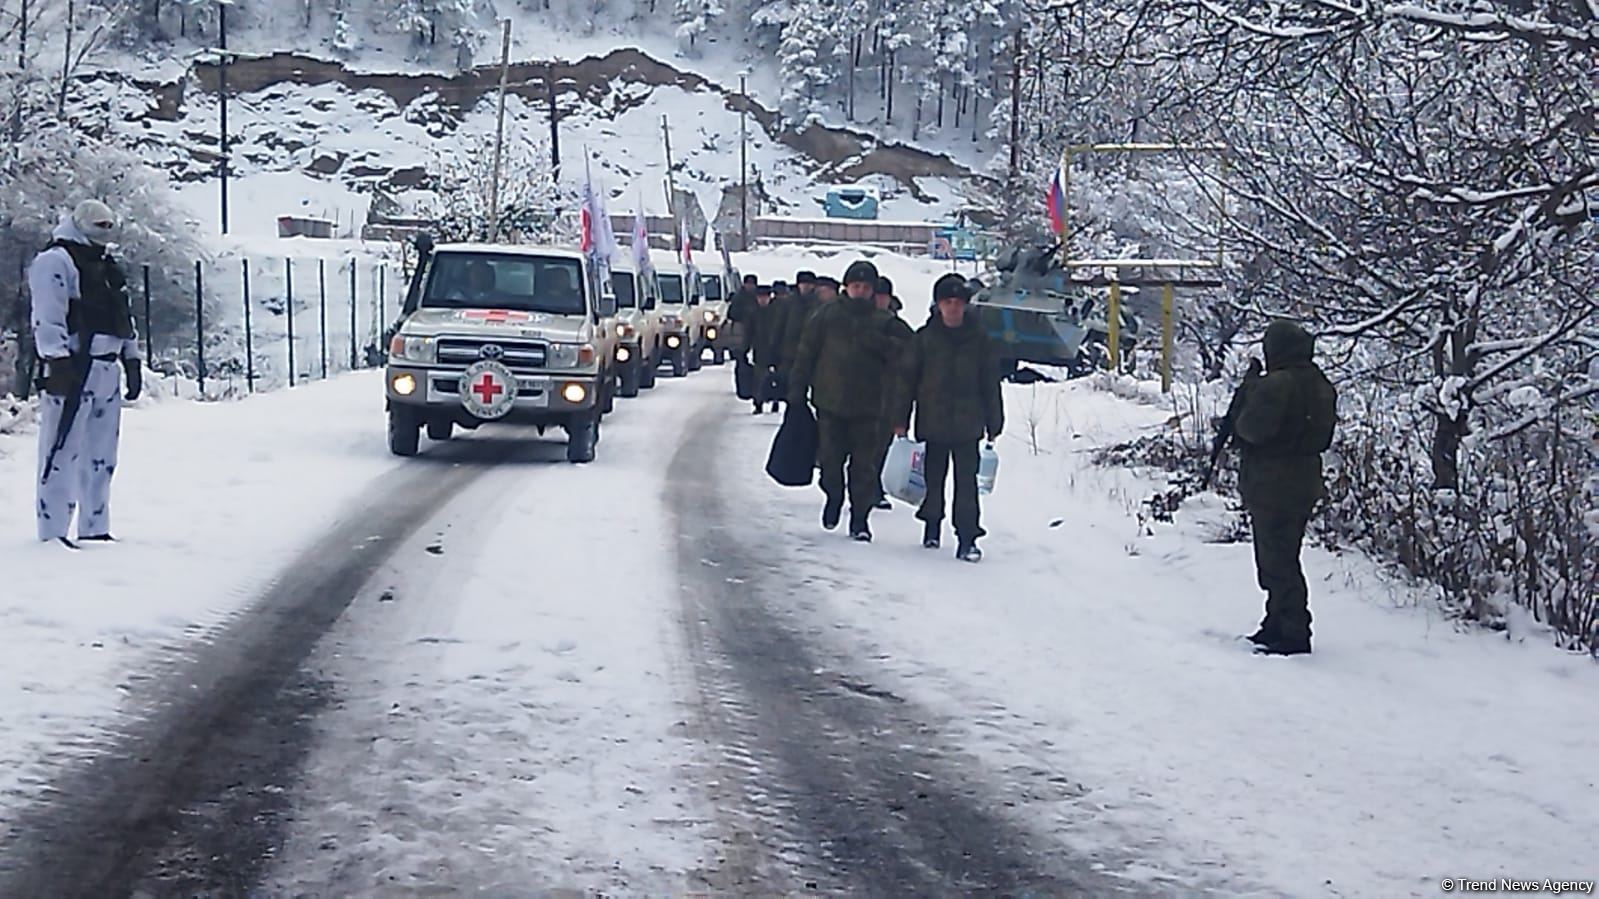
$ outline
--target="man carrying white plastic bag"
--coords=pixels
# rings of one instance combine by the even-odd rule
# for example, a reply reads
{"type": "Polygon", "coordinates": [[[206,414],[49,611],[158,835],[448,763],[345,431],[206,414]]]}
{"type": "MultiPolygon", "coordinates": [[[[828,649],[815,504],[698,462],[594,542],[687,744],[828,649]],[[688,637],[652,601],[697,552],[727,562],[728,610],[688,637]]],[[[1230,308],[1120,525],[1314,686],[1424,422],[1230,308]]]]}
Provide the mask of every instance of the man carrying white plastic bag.
{"type": "Polygon", "coordinates": [[[953,466],[954,472],[953,524],[957,538],[956,558],[975,563],[983,556],[975,541],[986,535],[980,524],[978,476],[980,467],[987,467],[990,480],[998,458],[979,449],[979,442],[986,436],[990,444],[1001,435],[1004,419],[998,365],[987,337],[968,306],[971,294],[964,278],[951,273],[940,278],[933,287],[934,310],[927,323],[915,334],[903,355],[896,402],[895,433],[898,438],[907,437],[914,411],[917,443],[897,438],[885,466],[884,481],[892,495],[911,502],[917,491],[916,449],[924,444],[920,469],[925,490],[917,515],[925,524],[923,547],[939,548],[945,509],[944,485],[953,466]]]}

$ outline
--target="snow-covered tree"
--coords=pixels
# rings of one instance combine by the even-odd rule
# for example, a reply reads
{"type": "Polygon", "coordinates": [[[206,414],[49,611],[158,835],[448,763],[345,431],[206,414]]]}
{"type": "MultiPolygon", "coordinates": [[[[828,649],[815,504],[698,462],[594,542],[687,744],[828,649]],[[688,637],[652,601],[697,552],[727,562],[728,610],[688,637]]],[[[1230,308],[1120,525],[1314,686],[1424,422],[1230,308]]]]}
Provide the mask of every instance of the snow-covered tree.
{"type": "Polygon", "coordinates": [[[720,0],[676,0],[676,18],[678,25],[676,32],[681,51],[692,56],[697,56],[702,52],[700,42],[726,12],[720,0]]]}
{"type": "Polygon", "coordinates": [[[492,136],[484,136],[436,154],[433,166],[434,180],[432,193],[420,205],[417,213],[436,222],[437,235],[442,241],[563,240],[573,234],[570,219],[577,202],[571,192],[557,187],[550,172],[548,144],[515,131],[506,137],[498,180],[498,228],[494,227],[494,153],[492,136]]]}

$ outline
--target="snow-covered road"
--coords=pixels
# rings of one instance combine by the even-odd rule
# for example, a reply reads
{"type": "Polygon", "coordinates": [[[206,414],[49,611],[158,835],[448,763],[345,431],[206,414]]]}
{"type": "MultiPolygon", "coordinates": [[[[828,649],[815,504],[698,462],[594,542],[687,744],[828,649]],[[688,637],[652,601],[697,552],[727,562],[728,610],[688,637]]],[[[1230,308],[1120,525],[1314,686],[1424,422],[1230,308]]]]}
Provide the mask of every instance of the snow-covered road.
{"type": "MultiPolygon", "coordinates": [[[[123,545],[74,557],[94,591],[57,600],[51,572],[22,566],[40,553],[19,539],[0,548],[21,593],[6,596],[1,752],[15,776],[0,810],[0,895],[260,889],[288,893],[595,891],[628,894],[827,892],[924,895],[987,889],[1077,894],[1431,895],[1440,876],[1592,877],[1589,835],[1599,831],[1592,665],[1546,648],[1444,627],[1362,558],[1310,551],[1318,654],[1297,660],[1252,658],[1231,640],[1260,614],[1247,546],[1207,543],[1221,510],[1192,502],[1173,525],[1142,533],[1130,512],[1151,482],[1137,473],[1094,467],[1086,450],[1162,428],[1170,412],[1079,383],[1007,389],[1012,413],[998,490],[985,505],[989,557],[978,567],[921,549],[907,508],[879,515],[871,547],[817,529],[818,494],[774,487],[760,471],[776,421],[732,399],[729,370],[712,368],[618,405],[592,466],[565,465],[560,444],[487,428],[400,464],[381,454],[382,422],[370,375],[230,405],[172,404],[131,414],[123,545]],[[232,465],[205,463],[219,432],[252,448],[232,465]]],[[[23,491],[21,442],[0,443],[0,490],[23,491]]]]}

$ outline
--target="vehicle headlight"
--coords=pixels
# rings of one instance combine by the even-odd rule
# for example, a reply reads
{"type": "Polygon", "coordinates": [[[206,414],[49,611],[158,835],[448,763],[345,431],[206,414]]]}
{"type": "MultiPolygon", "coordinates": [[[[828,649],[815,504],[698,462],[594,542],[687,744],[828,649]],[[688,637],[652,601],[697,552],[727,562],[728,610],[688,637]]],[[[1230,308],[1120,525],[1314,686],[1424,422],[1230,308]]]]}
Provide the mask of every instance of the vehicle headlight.
{"type": "Polygon", "coordinates": [[[708,310],[705,314],[705,321],[709,324],[715,324],[718,320],[718,312],[708,310]]]}
{"type": "Polygon", "coordinates": [[[420,337],[398,334],[391,340],[390,355],[394,360],[421,363],[432,363],[436,361],[436,343],[433,337],[420,337]]]}
{"type": "Polygon", "coordinates": [[[616,351],[616,360],[620,363],[627,363],[632,357],[632,352],[630,348],[626,346],[619,346],[616,351]]]}
{"type": "Polygon", "coordinates": [[[396,376],[392,381],[394,392],[401,396],[409,396],[415,393],[417,386],[417,381],[413,375],[407,373],[396,376]]]}
{"type": "Polygon", "coordinates": [[[712,341],[716,340],[718,336],[718,330],[714,327],[708,327],[706,331],[706,339],[712,341]]]}
{"type": "Polygon", "coordinates": [[[636,336],[636,329],[630,324],[620,324],[618,330],[618,336],[622,339],[630,339],[636,336]]]}
{"type": "Polygon", "coordinates": [[[588,394],[585,386],[578,383],[568,383],[563,387],[562,396],[567,402],[574,405],[582,403],[586,398],[588,394]]]}
{"type": "Polygon", "coordinates": [[[675,349],[679,347],[681,339],[678,335],[671,335],[666,338],[666,343],[669,348],[675,349]]]}
{"type": "Polygon", "coordinates": [[[556,368],[577,368],[593,365],[596,359],[596,352],[592,344],[586,343],[579,344],[573,343],[552,343],[549,347],[548,358],[550,366],[556,368]]]}

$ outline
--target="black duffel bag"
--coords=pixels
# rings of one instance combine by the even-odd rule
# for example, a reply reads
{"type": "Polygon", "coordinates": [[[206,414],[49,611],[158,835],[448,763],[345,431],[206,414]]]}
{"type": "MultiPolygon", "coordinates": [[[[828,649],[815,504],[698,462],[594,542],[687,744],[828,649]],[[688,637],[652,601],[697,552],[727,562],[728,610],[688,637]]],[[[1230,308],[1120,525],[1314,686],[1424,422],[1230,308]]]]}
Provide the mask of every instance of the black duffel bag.
{"type": "Polygon", "coordinates": [[[742,400],[751,400],[755,398],[756,380],[756,375],[753,365],[746,360],[740,359],[735,361],[734,372],[735,387],[738,398],[742,400]]]}
{"type": "Polygon", "coordinates": [[[802,487],[811,485],[815,476],[819,436],[817,423],[807,403],[788,404],[784,419],[774,439],[766,466],[766,473],[781,486],[802,487]]]}

